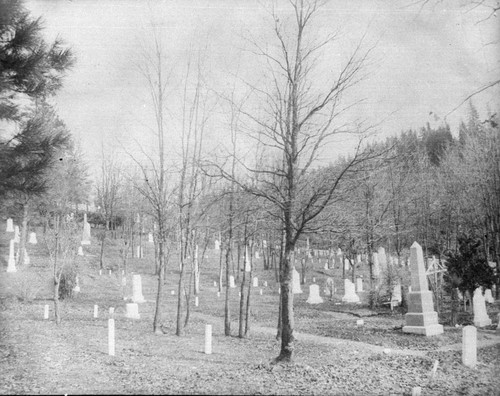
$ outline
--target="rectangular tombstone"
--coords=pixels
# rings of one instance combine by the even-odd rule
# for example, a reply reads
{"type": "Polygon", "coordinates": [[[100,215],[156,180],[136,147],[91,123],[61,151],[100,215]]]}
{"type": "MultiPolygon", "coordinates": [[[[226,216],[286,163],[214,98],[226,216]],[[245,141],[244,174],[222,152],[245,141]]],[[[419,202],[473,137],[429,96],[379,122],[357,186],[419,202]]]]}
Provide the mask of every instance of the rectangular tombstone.
{"type": "Polygon", "coordinates": [[[357,277],[359,278],[356,278],[356,286],[357,292],[363,292],[363,281],[361,277],[357,277]]]}
{"type": "Polygon", "coordinates": [[[462,333],[462,363],[468,367],[475,368],[477,364],[477,332],[476,327],[472,326],[464,326],[462,333]]]}
{"type": "Polygon", "coordinates": [[[114,319],[108,319],[108,354],[111,356],[115,356],[115,324],[114,319]]]}
{"type": "Polygon", "coordinates": [[[93,317],[96,318],[98,317],[98,305],[94,305],[94,308],[93,317]]]}
{"type": "Polygon", "coordinates": [[[133,283],[132,287],[133,291],[132,301],[135,303],[141,303],[145,302],[144,295],[143,297],[142,290],[142,283],[141,276],[138,274],[134,274],[132,278],[133,283]]]}
{"type": "Polygon", "coordinates": [[[138,309],[138,304],[136,303],[127,303],[126,306],[126,315],[124,315],[128,318],[135,319],[140,319],[140,315],[138,309]]]}
{"type": "Polygon", "coordinates": [[[36,232],[35,234],[35,232],[31,232],[29,238],[29,243],[32,244],[37,244],[36,232]]]}
{"type": "Polygon", "coordinates": [[[11,238],[9,248],[9,252],[8,263],[7,272],[15,272],[17,271],[16,267],[15,252],[15,240],[11,238]]]}
{"type": "Polygon", "coordinates": [[[45,320],[49,319],[49,305],[45,305],[44,308],[44,318],[45,320]]]}
{"type": "Polygon", "coordinates": [[[211,354],[212,352],[212,325],[205,325],[205,346],[204,350],[205,354],[211,354]]]}
{"type": "Polygon", "coordinates": [[[14,232],[13,222],[12,218],[9,218],[7,219],[6,232],[14,232]]]}

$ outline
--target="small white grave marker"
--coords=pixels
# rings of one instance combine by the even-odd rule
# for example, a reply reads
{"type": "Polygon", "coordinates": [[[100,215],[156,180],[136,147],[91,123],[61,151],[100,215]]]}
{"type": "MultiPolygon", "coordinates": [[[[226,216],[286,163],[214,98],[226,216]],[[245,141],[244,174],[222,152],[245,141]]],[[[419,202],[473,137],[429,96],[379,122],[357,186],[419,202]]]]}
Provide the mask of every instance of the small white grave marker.
{"type": "Polygon", "coordinates": [[[113,307],[109,307],[109,314],[110,318],[114,318],[114,312],[115,308],[113,307]]]}
{"type": "Polygon", "coordinates": [[[44,318],[46,321],[49,317],[49,305],[46,304],[44,307],[44,318]]]}
{"type": "Polygon", "coordinates": [[[96,318],[98,317],[98,305],[94,305],[94,308],[93,317],[96,318]]]}
{"type": "Polygon", "coordinates": [[[218,282],[214,281],[214,287],[217,287],[217,283],[218,282]]]}
{"type": "Polygon", "coordinates": [[[37,244],[37,240],[35,231],[30,233],[29,242],[31,244],[37,244]]]}
{"type": "Polygon", "coordinates": [[[462,363],[468,367],[475,368],[477,363],[477,331],[476,327],[472,326],[464,326],[462,333],[462,363]]]}
{"type": "Polygon", "coordinates": [[[198,307],[199,305],[199,297],[197,296],[195,296],[195,306],[198,307]]]}
{"type": "Polygon", "coordinates": [[[264,287],[267,287],[268,285],[267,281],[264,281],[264,287]]]}
{"type": "Polygon", "coordinates": [[[108,319],[108,354],[111,356],[115,356],[115,326],[114,319],[108,319]]]}
{"type": "Polygon", "coordinates": [[[127,303],[126,306],[126,315],[124,315],[128,318],[135,319],[140,319],[140,315],[138,309],[138,304],[136,303],[127,303]]]}
{"type": "Polygon", "coordinates": [[[253,279],[253,287],[258,287],[258,279],[259,278],[255,277],[253,279]]]}
{"type": "Polygon", "coordinates": [[[220,298],[220,293],[219,290],[217,293],[217,297],[220,298]]]}
{"type": "Polygon", "coordinates": [[[110,268],[109,270],[109,275],[113,274],[112,273],[112,270],[110,268]]]}
{"type": "Polygon", "coordinates": [[[8,263],[7,272],[15,272],[17,271],[16,267],[15,256],[14,249],[15,251],[15,243],[14,239],[11,239],[10,242],[9,250],[9,254],[8,263]]]}
{"type": "Polygon", "coordinates": [[[83,256],[84,255],[82,246],[79,246],[78,249],[78,254],[79,256],[83,256]]]}
{"type": "Polygon", "coordinates": [[[8,218],[7,221],[6,232],[14,232],[13,222],[12,218],[8,218]]]}
{"type": "Polygon", "coordinates": [[[362,319],[358,319],[356,322],[357,327],[361,327],[364,326],[364,320],[362,319]]]}
{"type": "Polygon", "coordinates": [[[261,294],[259,295],[263,295],[263,291],[261,288],[259,293],[261,294]]]}
{"type": "Polygon", "coordinates": [[[417,386],[419,387],[413,387],[412,390],[411,396],[421,396],[421,387],[417,386]]]}
{"type": "Polygon", "coordinates": [[[230,288],[235,288],[235,285],[234,276],[231,275],[229,278],[230,288]]]}
{"type": "Polygon", "coordinates": [[[99,275],[102,275],[102,270],[100,268],[99,273],[99,275]]]}
{"type": "Polygon", "coordinates": [[[18,225],[15,225],[14,228],[14,240],[16,243],[20,243],[20,230],[18,225]]]}
{"type": "Polygon", "coordinates": [[[205,325],[205,354],[212,354],[212,325],[205,325]]]}
{"type": "Polygon", "coordinates": [[[142,285],[141,276],[138,274],[134,274],[132,278],[133,283],[132,287],[133,291],[133,295],[132,300],[135,303],[141,303],[145,302],[144,295],[143,297],[142,290],[142,285]]]}
{"type": "Polygon", "coordinates": [[[434,376],[435,376],[439,365],[439,361],[435,359],[432,371],[431,377],[434,378],[434,376]]]}
{"type": "Polygon", "coordinates": [[[172,290],[171,293],[171,295],[175,295],[175,290],[172,290]]]}
{"type": "Polygon", "coordinates": [[[316,304],[323,303],[323,299],[320,297],[319,290],[319,285],[315,284],[309,286],[310,290],[309,296],[307,300],[307,303],[312,304],[316,304]]]}

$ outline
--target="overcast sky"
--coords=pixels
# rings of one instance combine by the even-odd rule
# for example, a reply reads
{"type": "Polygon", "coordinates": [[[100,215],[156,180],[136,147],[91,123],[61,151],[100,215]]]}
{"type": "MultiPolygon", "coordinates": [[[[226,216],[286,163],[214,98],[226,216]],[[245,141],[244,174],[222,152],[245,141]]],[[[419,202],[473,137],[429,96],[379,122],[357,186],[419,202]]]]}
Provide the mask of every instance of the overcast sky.
{"type": "MultiPolygon", "coordinates": [[[[42,0],[26,2],[28,9],[45,20],[45,33],[50,40],[59,35],[72,47],[77,57],[77,63],[66,79],[65,86],[55,99],[60,115],[79,142],[89,162],[96,164],[101,156],[101,141],[109,149],[117,146],[117,139],[127,147],[146,137],[146,126],[152,124],[149,96],[136,66],[152,21],[160,27],[168,45],[172,70],[179,76],[190,49],[194,53],[204,47],[206,71],[214,86],[223,85],[236,70],[242,78],[257,81],[261,75],[248,52],[241,52],[247,45],[244,39],[250,36],[263,41],[273,39],[268,33],[269,21],[259,2],[251,0],[177,0],[148,2],[140,0],[42,0]]],[[[352,99],[364,99],[365,103],[356,109],[356,114],[366,118],[368,123],[377,124],[384,121],[378,128],[382,137],[411,128],[419,128],[429,121],[435,125],[473,91],[498,76],[498,44],[489,44],[498,38],[498,21],[496,17],[477,23],[489,15],[489,8],[466,8],[467,1],[431,1],[424,9],[405,0],[333,0],[328,2],[317,21],[318,34],[341,28],[338,46],[323,58],[325,70],[337,70],[365,31],[367,46],[375,45],[367,71],[367,78],[353,93],[352,99]]],[[[483,114],[487,104],[494,110],[498,104],[499,90],[495,89],[473,98],[483,114]]],[[[446,118],[454,131],[460,118],[466,116],[467,106],[463,106],[446,118]]],[[[211,131],[215,139],[224,137],[224,132],[211,131]]]]}

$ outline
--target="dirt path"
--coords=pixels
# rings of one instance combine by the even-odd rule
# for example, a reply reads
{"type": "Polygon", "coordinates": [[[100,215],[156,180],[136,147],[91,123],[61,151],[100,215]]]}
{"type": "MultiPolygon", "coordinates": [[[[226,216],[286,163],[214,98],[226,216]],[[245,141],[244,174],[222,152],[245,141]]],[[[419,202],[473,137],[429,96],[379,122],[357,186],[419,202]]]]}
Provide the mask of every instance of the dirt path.
{"type": "MultiPolygon", "coordinates": [[[[373,353],[386,353],[398,355],[415,356],[426,356],[427,351],[408,349],[398,349],[388,348],[384,346],[375,345],[358,341],[329,337],[293,331],[297,341],[304,341],[312,343],[336,346],[344,345],[349,345],[353,351],[369,351],[373,353]]],[[[500,334],[486,334],[483,339],[477,341],[477,347],[482,348],[500,344],[500,334]]],[[[253,332],[263,333],[274,337],[277,333],[275,328],[261,326],[257,324],[252,324],[250,331],[253,332]]],[[[194,313],[195,316],[210,323],[222,323],[221,318],[199,313],[194,313]]],[[[462,348],[462,343],[458,343],[441,347],[436,350],[440,352],[453,351],[460,351],[462,348]]],[[[222,331],[222,324],[219,329],[222,331]]]]}
{"type": "MultiPolygon", "coordinates": [[[[408,349],[390,349],[383,346],[379,346],[362,342],[336,338],[310,334],[294,331],[295,336],[297,341],[306,341],[311,343],[324,344],[335,346],[346,345],[350,345],[353,351],[370,351],[374,353],[383,353],[389,349],[391,354],[421,356],[425,356],[427,352],[408,349]]],[[[254,332],[262,333],[274,336],[276,335],[276,329],[274,328],[260,326],[253,323],[249,331],[254,332]]],[[[199,318],[211,323],[223,323],[220,319],[213,316],[198,313],[193,314],[199,318]]]]}

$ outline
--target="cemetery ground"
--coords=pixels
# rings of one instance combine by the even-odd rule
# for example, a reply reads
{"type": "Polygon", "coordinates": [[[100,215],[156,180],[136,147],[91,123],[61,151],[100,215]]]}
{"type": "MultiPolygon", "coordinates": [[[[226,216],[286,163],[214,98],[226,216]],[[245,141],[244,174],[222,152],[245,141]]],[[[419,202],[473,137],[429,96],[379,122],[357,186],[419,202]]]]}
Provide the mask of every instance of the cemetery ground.
{"type": "MultiPolygon", "coordinates": [[[[231,337],[223,336],[224,292],[219,298],[214,283],[218,278],[219,254],[211,249],[201,267],[201,286],[198,308],[191,297],[189,323],[182,338],[175,335],[176,306],[178,273],[171,260],[166,283],[163,335],[154,335],[152,329],[156,291],[152,245],[145,244],[145,259],[129,259],[126,289],[122,287],[117,241],[108,241],[104,271],[99,275],[98,260],[99,244],[94,238],[91,246],[84,246],[85,255],[77,258],[80,292],[71,299],[62,301],[62,322],[59,326],[54,323],[50,262],[39,231],[39,244],[27,246],[31,261],[29,272],[19,267],[17,273],[7,273],[5,252],[8,252],[8,238],[0,231],[1,267],[0,290],[0,394],[34,394],[73,393],[102,394],[343,394],[347,395],[410,394],[414,387],[422,387],[422,395],[462,394],[467,395],[500,395],[500,333],[495,329],[499,304],[487,304],[489,314],[495,325],[478,330],[478,365],[474,370],[461,364],[462,329],[445,325],[444,334],[426,337],[402,333],[404,318],[399,309],[381,308],[371,311],[366,306],[367,292],[359,293],[363,304],[342,304],[343,285],[341,269],[325,271],[318,265],[309,270],[306,284],[301,286],[303,293],[294,295],[296,343],[294,363],[270,365],[270,360],[278,355],[280,346],[275,337],[278,309],[278,287],[273,270],[264,271],[261,260],[256,260],[254,273],[260,286],[251,288],[251,317],[249,336],[244,339],[238,338],[239,282],[231,292],[231,337]],[[145,303],[139,304],[140,319],[125,319],[125,302],[122,296],[131,294],[131,273],[141,274],[145,303]],[[116,356],[108,356],[108,307],[115,307],[116,356]],[[320,288],[324,303],[312,305],[306,302],[313,276],[320,288]],[[213,354],[204,354],[204,333],[206,323],[213,326],[213,354]],[[331,301],[324,291],[326,277],[333,277],[337,290],[331,301]],[[51,306],[49,320],[43,318],[44,304],[51,306]],[[95,303],[99,308],[98,318],[93,317],[95,303]],[[357,327],[356,322],[362,318],[364,327],[357,327]],[[436,359],[438,363],[437,371],[433,374],[436,359]]],[[[471,321],[470,314],[463,314],[460,320],[464,325],[471,321]]]]}

